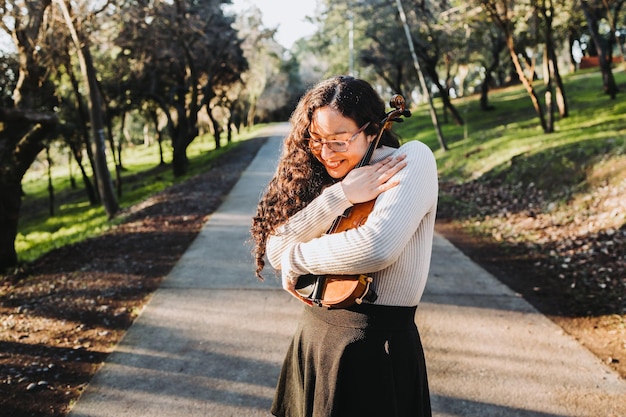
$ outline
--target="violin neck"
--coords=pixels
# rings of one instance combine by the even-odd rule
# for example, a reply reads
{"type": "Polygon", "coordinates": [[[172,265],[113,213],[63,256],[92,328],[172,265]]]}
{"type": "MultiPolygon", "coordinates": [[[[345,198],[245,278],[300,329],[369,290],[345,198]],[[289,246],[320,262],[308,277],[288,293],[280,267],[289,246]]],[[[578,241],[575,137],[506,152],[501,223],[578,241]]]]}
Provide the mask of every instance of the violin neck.
{"type": "MultiPolygon", "coordinates": [[[[384,133],[385,127],[383,127],[378,134],[375,140],[371,142],[365,154],[359,163],[355,168],[361,167],[369,164],[375,150],[377,148],[383,133],[384,133]]],[[[382,126],[386,126],[386,119],[381,122],[382,126]]]]}

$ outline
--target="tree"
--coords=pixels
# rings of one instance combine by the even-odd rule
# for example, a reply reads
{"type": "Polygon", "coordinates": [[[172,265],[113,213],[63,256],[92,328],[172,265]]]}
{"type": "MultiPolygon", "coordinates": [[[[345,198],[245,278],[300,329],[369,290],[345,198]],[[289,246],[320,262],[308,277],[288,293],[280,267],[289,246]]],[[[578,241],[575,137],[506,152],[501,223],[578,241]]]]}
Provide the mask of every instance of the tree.
{"type": "Polygon", "coordinates": [[[491,20],[503,33],[510,56],[519,78],[526,90],[530,98],[543,131],[547,133],[553,130],[547,125],[543,107],[534,88],[533,83],[535,74],[533,69],[527,74],[518,54],[515,36],[515,19],[519,19],[518,11],[513,10],[514,5],[507,0],[481,0],[480,3],[487,13],[491,20]]]}
{"type": "MultiPolygon", "coordinates": [[[[449,68],[451,57],[457,51],[452,47],[458,43],[458,32],[455,25],[440,18],[443,12],[450,9],[451,5],[449,1],[433,2],[423,2],[413,0],[410,16],[407,20],[412,22],[411,27],[412,42],[415,47],[416,54],[423,65],[423,71],[437,88],[444,107],[444,118],[449,111],[456,125],[464,125],[464,120],[452,102],[450,96],[450,87],[447,80],[452,77],[448,74],[444,78],[447,82],[442,83],[438,71],[438,67],[442,61],[445,66],[449,68]]],[[[449,69],[445,71],[449,74],[449,69]]]]}
{"type": "MultiPolygon", "coordinates": [[[[437,88],[438,95],[442,102],[444,111],[443,115],[446,122],[449,113],[457,125],[464,125],[464,120],[452,102],[450,96],[451,86],[451,57],[454,50],[452,46],[458,42],[453,26],[445,24],[440,17],[442,11],[449,7],[449,2],[432,2],[404,1],[406,26],[400,19],[397,2],[387,2],[381,3],[369,0],[360,2],[361,7],[355,8],[361,20],[367,22],[364,31],[364,37],[368,40],[367,49],[359,53],[362,62],[367,64],[395,90],[401,84],[414,85],[421,82],[415,71],[415,59],[419,59],[420,71],[430,84],[437,88]],[[446,75],[442,77],[439,73],[443,65],[446,75]],[[410,38],[406,34],[405,27],[408,27],[410,38]]],[[[421,87],[423,97],[427,100],[427,96],[421,87]]],[[[411,91],[415,87],[403,89],[404,91],[411,91]]]]}
{"type": "Polygon", "coordinates": [[[90,50],[90,43],[87,37],[77,30],[69,9],[64,0],[54,0],[55,4],[60,8],[62,15],[71,35],[79,61],[88,103],[92,137],[92,151],[94,155],[96,178],[100,196],[107,214],[111,218],[116,214],[119,208],[108,168],[105,148],[104,125],[102,110],[102,104],[95,70],[90,50]]]}
{"type": "Polygon", "coordinates": [[[360,2],[357,8],[356,1],[337,1],[325,0],[319,3],[320,13],[312,19],[319,28],[309,41],[308,46],[318,59],[316,61],[321,64],[317,70],[322,78],[337,74],[349,74],[366,78],[363,73],[363,69],[356,63],[351,63],[351,56],[354,56],[353,52],[363,48],[363,36],[360,34],[364,25],[374,24],[373,21],[365,22],[359,18],[359,13],[357,9],[362,9],[360,2]],[[353,36],[353,43],[350,42],[350,32],[353,36]]]}
{"type": "MultiPolygon", "coordinates": [[[[68,30],[62,19],[57,20],[62,23],[50,27],[46,32],[46,43],[52,64],[48,66],[51,70],[51,76],[56,78],[56,93],[59,98],[59,104],[57,113],[60,121],[57,131],[59,139],[63,140],[69,149],[80,170],[85,192],[90,204],[94,206],[100,204],[100,196],[90,177],[87,173],[83,159],[83,150],[85,150],[88,158],[88,162],[93,168],[95,163],[90,143],[89,112],[83,99],[83,95],[81,91],[79,69],[76,69],[70,51],[72,44],[68,30]]],[[[94,168],[92,172],[97,173],[94,168]]],[[[56,8],[51,8],[57,12],[56,8]]]]}
{"type": "Polygon", "coordinates": [[[471,31],[472,36],[476,34],[476,41],[472,44],[479,45],[486,49],[476,54],[477,58],[484,70],[484,77],[480,86],[480,99],[479,101],[481,110],[491,110],[493,107],[489,105],[488,93],[492,85],[496,84],[496,78],[495,74],[500,70],[503,63],[502,53],[506,48],[506,42],[501,32],[491,25],[480,24],[477,29],[471,31]]]}
{"type": "Polygon", "coordinates": [[[556,97],[556,104],[559,110],[560,118],[568,117],[568,109],[565,90],[558,66],[558,62],[555,50],[556,50],[553,27],[553,22],[555,15],[555,7],[552,0],[541,0],[537,8],[543,18],[544,38],[544,60],[543,58],[544,69],[543,73],[545,89],[545,100],[547,111],[548,119],[546,123],[549,131],[553,131],[554,127],[553,112],[554,114],[554,104],[553,97],[556,97]]]}
{"type": "MultiPolygon", "coordinates": [[[[51,83],[44,63],[46,51],[36,51],[46,11],[50,4],[50,0],[32,2],[10,1],[0,1],[0,8],[3,18],[0,22],[2,28],[14,41],[17,52],[17,73],[13,73],[15,82],[12,89],[13,101],[9,104],[5,102],[0,110],[0,270],[17,264],[17,256],[14,245],[21,205],[22,194],[21,181],[25,173],[37,156],[44,148],[44,141],[49,138],[58,122],[56,115],[53,110],[57,103],[54,96],[54,89],[51,83]],[[22,13],[26,8],[29,13],[22,13]]],[[[9,67],[7,71],[15,71],[9,67]]]]}
{"type": "Polygon", "coordinates": [[[390,8],[385,8],[384,11],[372,10],[366,14],[371,15],[371,20],[364,20],[365,11],[357,10],[358,22],[364,21],[369,23],[362,28],[364,40],[360,41],[363,46],[357,53],[359,63],[365,68],[375,73],[378,78],[384,81],[391,91],[408,95],[415,89],[419,79],[414,67],[410,48],[408,48],[407,39],[404,29],[397,19],[398,9],[390,8]],[[391,19],[386,18],[390,15],[395,17],[391,19]]]}
{"type": "Polygon", "coordinates": [[[412,59],[422,87],[423,94],[427,96],[429,104],[431,117],[433,125],[436,131],[439,143],[442,150],[446,151],[448,148],[440,128],[435,110],[430,93],[426,84],[421,68],[420,64],[415,52],[414,45],[401,0],[397,0],[398,11],[403,24],[411,53],[412,59]]]}
{"type": "Polygon", "coordinates": [[[130,60],[128,66],[132,71],[126,82],[135,83],[140,89],[132,89],[132,101],[141,102],[146,99],[154,101],[166,116],[173,149],[173,173],[178,176],[186,174],[188,163],[186,151],[188,146],[198,136],[198,112],[216,97],[218,91],[237,81],[245,65],[235,31],[232,26],[232,18],[225,16],[221,6],[226,1],[218,0],[202,1],[176,0],[172,2],[155,2],[151,8],[138,4],[119,17],[120,32],[115,41],[119,48],[118,59],[130,60]]]}
{"type": "Polygon", "coordinates": [[[589,32],[596,50],[602,75],[604,92],[609,95],[611,99],[615,99],[618,91],[612,71],[612,64],[613,48],[615,41],[616,28],[615,23],[618,19],[619,13],[625,0],[609,0],[595,1],[581,0],[582,9],[586,19],[589,32]],[[605,38],[599,33],[600,19],[606,15],[610,23],[610,31],[605,38]]]}
{"type": "Polygon", "coordinates": [[[258,121],[264,121],[287,120],[297,101],[304,91],[299,71],[300,67],[298,62],[300,52],[297,47],[289,54],[274,38],[276,30],[264,27],[262,13],[258,6],[253,6],[237,16],[235,27],[243,41],[241,45],[244,55],[248,62],[248,69],[242,73],[241,89],[237,100],[229,99],[230,103],[236,103],[240,110],[245,112],[245,124],[250,127],[258,121]]]}
{"type": "Polygon", "coordinates": [[[237,31],[232,27],[233,19],[223,16],[217,20],[218,24],[209,25],[206,29],[207,41],[212,42],[214,46],[208,50],[208,54],[200,64],[206,71],[202,81],[202,96],[200,105],[204,106],[213,126],[216,148],[220,148],[220,134],[223,128],[213,113],[218,108],[222,108],[222,111],[227,111],[226,107],[228,102],[228,90],[241,81],[242,74],[248,67],[248,62],[243,53],[237,31]]]}

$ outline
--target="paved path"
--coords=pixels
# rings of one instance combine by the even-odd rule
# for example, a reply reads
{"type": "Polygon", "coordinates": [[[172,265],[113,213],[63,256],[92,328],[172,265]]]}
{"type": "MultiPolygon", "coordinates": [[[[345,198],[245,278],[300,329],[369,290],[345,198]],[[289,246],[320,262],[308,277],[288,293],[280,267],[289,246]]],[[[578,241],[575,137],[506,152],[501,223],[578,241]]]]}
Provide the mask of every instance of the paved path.
{"type": "MultiPolygon", "coordinates": [[[[256,282],[248,243],[248,228],[258,200],[275,168],[283,127],[266,133],[273,135],[260,151],[223,204],[211,217],[200,234],[166,279],[90,384],[69,415],[73,417],[244,417],[267,416],[280,366],[301,308],[300,304],[281,290],[269,271],[267,282],[256,282]]],[[[626,417],[626,383],[600,361],[522,299],[466,257],[440,236],[435,237],[430,279],[416,317],[425,348],[435,417],[626,417]]]]}

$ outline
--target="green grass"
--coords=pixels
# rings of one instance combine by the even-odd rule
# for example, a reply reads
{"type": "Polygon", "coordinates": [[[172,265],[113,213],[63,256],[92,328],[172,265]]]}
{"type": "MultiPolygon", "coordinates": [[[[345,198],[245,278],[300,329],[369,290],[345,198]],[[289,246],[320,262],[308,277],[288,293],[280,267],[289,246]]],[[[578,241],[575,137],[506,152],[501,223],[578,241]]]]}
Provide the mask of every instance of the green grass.
{"type": "MultiPolygon", "coordinates": [[[[621,91],[615,101],[603,94],[601,76],[598,71],[582,71],[564,78],[565,86],[570,113],[569,117],[561,119],[555,114],[555,133],[544,134],[528,96],[520,85],[492,91],[488,99],[495,110],[485,112],[479,109],[478,96],[473,96],[456,100],[454,104],[467,122],[464,126],[457,126],[451,120],[443,125],[442,109],[438,107],[438,115],[449,151],[440,150],[427,107],[423,105],[413,109],[413,116],[393,128],[405,140],[421,140],[432,148],[438,161],[439,174],[442,180],[460,183],[486,176],[500,175],[509,181],[545,181],[547,186],[554,179],[562,180],[570,186],[579,185],[589,165],[612,156],[623,154],[626,150],[626,75],[623,70],[616,70],[614,74],[621,91]]],[[[537,94],[542,94],[541,83],[536,83],[537,94]]]]}
{"type": "MultiPolygon", "coordinates": [[[[77,185],[76,189],[72,189],[66,159],[58,155],[61,161],[52,168],[52,179],[55,198],[54,216],[49,216],[48,177],[43,162],[34,163],[22,181],[24,194],[18,232],[15,243],[16,250],[20,262],[28,262],[36,259],[48,251],[101,234],[123,220],[119,215],[110,221],[102,206],[91,206],[88,201],[82,180],[77,167],[72,168],[77,185]]],[[[241,142],[254,136],[264,125],[260,125],[233,137],[233,143],[216,151],[212,137],[199,137],[189,146],[187,153],[190,162],[187,174],[181,177],[174,177],[170,163],[172,157],[169,143],[164,145],[165,166],[159,167],[159,159],[158,148],[156,144],[150,146],[136,145],[123,150],[122,161],[124,168],[122,175],[123,192],[118,201],[121,208],[127,208],[168,187],[207,170],[211,167],[212,162],[229,149],[241,142]]],[[[111,164],[110,171],[114,179],[114,168],[111,164]]]]}

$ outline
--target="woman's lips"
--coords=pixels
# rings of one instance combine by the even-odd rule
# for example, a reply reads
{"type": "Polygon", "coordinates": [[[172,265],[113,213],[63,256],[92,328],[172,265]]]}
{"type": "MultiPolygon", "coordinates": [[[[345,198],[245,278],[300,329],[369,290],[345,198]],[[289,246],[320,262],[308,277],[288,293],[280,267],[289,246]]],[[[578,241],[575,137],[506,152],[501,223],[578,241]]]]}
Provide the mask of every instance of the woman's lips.
{"type": "Polygon", "coordinates": [[[335,169],[339,167],[343,161],[324,161],[325,166],[331,169],[335,169]]]}

